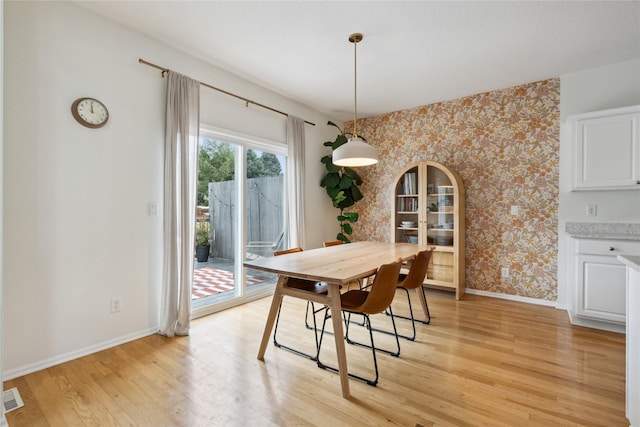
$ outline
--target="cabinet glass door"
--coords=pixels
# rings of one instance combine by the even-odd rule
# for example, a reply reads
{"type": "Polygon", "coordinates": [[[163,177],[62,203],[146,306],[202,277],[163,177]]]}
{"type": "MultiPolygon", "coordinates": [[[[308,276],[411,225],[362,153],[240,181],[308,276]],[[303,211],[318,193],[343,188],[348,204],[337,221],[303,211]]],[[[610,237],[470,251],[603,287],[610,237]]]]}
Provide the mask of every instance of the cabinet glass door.
{"type": "Polygon", "coordinates": [[[418,166],[406,172],[398,181],[395,191],[396,198],[395,215],[395,241],[398,242],[418,243],[418,234],[419,230],[418,226],[420,222],[419,214],[420,210],[420,200],[418,188],[420,176],[418,166]]]}
{"type": "Polygon", "coordinates": [[[427,169],[427,232],[427,243],[439,246],[453,246],[454,238],[454,223],[455,219],[454,214],[455,194],[453,184],[444,172],[430,165],[427,169]]]}
{"type": "Polygon", "coordinates": [[[439,168],[432,166],[427,166],[426,229],[426,236],[427,244],[436,246],[427,274],[427,278],[439,284],[450,283],[454,280],[454,253],[453,253],[455,225],[454,204],[456,203],[454,185],[446,174],[439,168]]]}

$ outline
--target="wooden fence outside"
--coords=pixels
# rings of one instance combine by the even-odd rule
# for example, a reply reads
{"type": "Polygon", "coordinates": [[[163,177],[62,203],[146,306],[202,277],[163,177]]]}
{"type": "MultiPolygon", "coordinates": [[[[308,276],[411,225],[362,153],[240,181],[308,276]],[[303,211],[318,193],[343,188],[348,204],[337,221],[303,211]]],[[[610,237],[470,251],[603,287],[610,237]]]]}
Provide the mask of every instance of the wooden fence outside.
{"type": "MultiPolygon", "coordinates": [[[[247,214],[247,242],[256,241],[274,242],[285,231],[284,186],[284,175],[273,177],[267,177],[247,179],[246,216],[247,214]]],[[[209,218],[212,232],[210,253],[213,258],[234,259],[234,242],[237,224],[236,219],[236,181],[224,181],[220,182],[209,183],[209,218]]]]}

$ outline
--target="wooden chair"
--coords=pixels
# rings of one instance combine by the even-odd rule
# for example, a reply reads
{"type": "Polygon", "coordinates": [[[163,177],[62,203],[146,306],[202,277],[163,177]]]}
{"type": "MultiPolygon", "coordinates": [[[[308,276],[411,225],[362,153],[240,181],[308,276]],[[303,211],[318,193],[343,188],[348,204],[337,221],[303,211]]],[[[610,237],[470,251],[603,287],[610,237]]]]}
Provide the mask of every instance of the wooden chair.
{"type": "Polygon", "coordinates": [[[340,240],[337,240],[333,241],[327,241],[323,242],[323,247],[328,247],[333,246],[340,245],[344,244],[344,241],[340,240]]]}
{"type": "MultiPolygon", "coordinates": [[[[376,351],[382,351],[397,357],[400,353],[400,346],[393,314],[391,317],[393,328],[396,333],[396,350],[392,351],[376,348],[374,343],[373,332],[369,316],[373,314],[381,313],[387,310],[391,311],[391,306],[395,293],[401,266],[401,259],[393,263],[382,265],[379,269],[369,290],[351,290],[341,295],[341,302],[342,310],[349,318],[351,314],[362,314],[365,319],[365,325],[369,332],[371,345],[357,342],[349,339],[349,319],[345,319],[345,338],[348,343],[370,348],[372,352],[375,375],[375,379],[369,379],[349,373],[350,377],[363,381],[370,385],[375,386],[379,379],[376,351]]],[[[320,368],[327,369],[337,372],[336,368],[323,364],[320,360],[320,350],[327,319],[336,314],[330,314],[327,308],[325,315],[318,346],[317,364],[320,368]]]]}
{"type": "MultiPolygon", "coordinates": [[[[284,349],[313,360],[317,360],[317,355],[319,344],[317,330],[318,332],[315,315],[316,313],[315,307],[313,302],[307,300],[307,305],[305,317],[305,324],[309,329],[313,329],[315,334],[316,354],[312,355],[282,344],[277,341],[277,331],[281,307],[281,303],[278,312],[274,328],[273,342],[275,346],[284,349]],[[313,315],[313,326],[308,325],[307,318],[310,304],[313,315]]],[[[294,288],[318,294],[327,294],[328,292],[326,283],[317,282],[309,280],[294,278],[287,278],[287,287],[294,288]]],[[[278,256],[303,251],[302,248],[297,247],[289,249],[277,251],[274,252],[274,256],[278,256]]]]}
{"type": "Polygon", "coordinates": [[[413,334],[411,337],[402,335],[398,335],[411,341],[415,340],[416,334],[415,322],[419,322],[425,324],[429,324],[431,320],[423,282],[427,274],[428,265],[430,261],[433,252],[433,248],[418,253],[412,261],[408,274],[400,274],[398,280],[397,289],[402,289],[406,293],[409,307],[410,317],[395,314],[395,317],[412,321],[413,334]],[[417,289],[422,286],[422,292],[423,302],[426,313],[426,320],[422,320],[414,318],[409,290],[417,289]]]}

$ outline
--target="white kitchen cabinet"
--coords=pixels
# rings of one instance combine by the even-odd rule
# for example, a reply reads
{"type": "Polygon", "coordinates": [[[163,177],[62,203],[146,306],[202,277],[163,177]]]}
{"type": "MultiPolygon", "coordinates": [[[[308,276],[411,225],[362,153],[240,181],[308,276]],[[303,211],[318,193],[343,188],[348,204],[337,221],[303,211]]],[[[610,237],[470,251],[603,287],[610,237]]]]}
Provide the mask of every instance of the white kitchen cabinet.
{"type": "MultiPolygon", "coordinates": [[[[572,315],[572,322],[581,325],[600,328],[604,325],[626,325],[626,266],[617,259],[617,255],[640,253],[640,242],[623,240],[574,239],[571,257],[574,271],[574,289],[572,315]]],[[[618,330],[622,332],[623,328],[614,328],[610,330],[618,330]]]]}
{"type": "Polygon", "coordinates": [[[572,128],[574,143],[574,169],[573,190],[597,190],[640,189],[640,106],[628,107],[582,114],[571,116],[568,121],[572,128]]]}
{"type": "Polygon", "coordinates": [[[628,315],[626,329],[626,415],[631,427],[640,425],[640,365],[638,362],[640,359],[640,255],[636,256],[621,256],[617,258],[627,265],[627,311],[628,315]]]}
{"type": "Polygon", "coordinates": [[[578,272],[577,276],[579,287],[577,297],[576,312],[578,316],[625,324],[625,267],[616,261],[615,257],[588,255],[577,255],[578,272]]]}
{"type": "Polygon", "coordinates": [[[630,269],[629,273],[629,290],[628,294],[629,302],[628,309],[630,313],[633,313],[629,321],[629,325],[627,328],[627,345],[626,362],[627,371],[626,382],[627,387],[626,398],[626,413],[631,426],[640,425],[640,393],[640,366],[638,363],[640,356],[640,271],[630,269]]]}

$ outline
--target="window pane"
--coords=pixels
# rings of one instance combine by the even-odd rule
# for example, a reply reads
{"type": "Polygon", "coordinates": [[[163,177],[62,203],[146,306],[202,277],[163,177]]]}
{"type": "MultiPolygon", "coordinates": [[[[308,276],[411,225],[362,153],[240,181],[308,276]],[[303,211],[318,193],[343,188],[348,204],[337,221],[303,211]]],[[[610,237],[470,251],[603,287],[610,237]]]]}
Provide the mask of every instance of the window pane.
{"type": "Polygon", "coordinates": [[[192,294],[192,308],[197,308],[234,297],[237,293],[235,271],[235,258],[237,221],[235,209],[237,198],[237,187],[235,179],[235,160],[237,147],[232,144],[201,136],[199,143],[196,232],[196,261],[194,265],[194,284],[192,294]],[[209,247],[203,247],[202,243],[209,243],[209,247]],[[202,252],[198,258],[198,251],[202,252]]]}
{"type": "MultiPolygon", "coordinates": [[[[285,173],[286,157],[281,155],[249,149],[246,156],[246,233],[247,239],[246,250],[247,258],[268,257],[273,256],[274,251],[285,248],[287,238],[285,184],[285,173]]],[[[253,270],[247,270],[247,292],[251,293],[275,284],[277,279],[275,275],[253,270]]]]}

